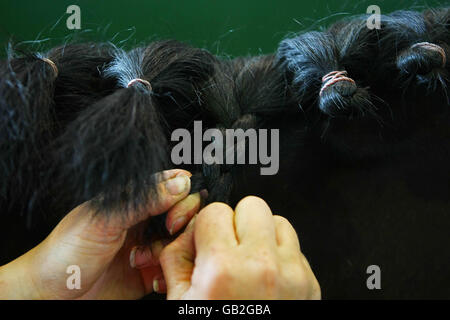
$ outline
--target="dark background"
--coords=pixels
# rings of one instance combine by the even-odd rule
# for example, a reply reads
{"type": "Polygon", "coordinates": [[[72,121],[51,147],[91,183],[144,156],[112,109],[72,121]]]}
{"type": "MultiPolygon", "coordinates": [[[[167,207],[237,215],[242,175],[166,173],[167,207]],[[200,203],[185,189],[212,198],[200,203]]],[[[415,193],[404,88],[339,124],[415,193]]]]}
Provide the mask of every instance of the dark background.
{"type": "Polygon", "coordinates": [[[42,50],[73,39],[108,41],[127,47],[157,38],[171,38],[188,42],[196,46],[208,49],[216,54],[233,56],[274,52],[280,40],[290,33],[308,29],[317,29],[345,16],[365,13],[369,5],[377,4],[383,14],[400,9],[421,10],[425,7],[443,5],[450,2],[443,0],[388,0],[382,1],[366,0],[186,0],[45,0],[0,0],[0,55],[4,57],[4,49],[9,40],[19,43],[37,40],[31,47],[35,50],[42,50]],[[81,9],[81,30],[69,30],[66,26],[67,17],[66,10],[70,4],[77,4],[81,9]]]}

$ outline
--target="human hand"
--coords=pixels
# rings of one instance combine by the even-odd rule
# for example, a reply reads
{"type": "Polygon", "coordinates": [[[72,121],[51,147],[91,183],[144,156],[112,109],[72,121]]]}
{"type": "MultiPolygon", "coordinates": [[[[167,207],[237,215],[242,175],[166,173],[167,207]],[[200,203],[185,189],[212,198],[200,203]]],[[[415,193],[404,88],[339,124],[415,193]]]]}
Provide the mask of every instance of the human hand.
{"type": "Polygon", "coordinates": [[[255,197],[245,197],[236,207],[235,211],[223,203],[213,203],[201,210],[199,214],[193,218],[184,232],[174,241],[162,250],[160,260],[166,282],[168,299],[321,299],[321,293],[319,284],[313,273],[307,260],[301,252],[297,234],[289,222],[283,217],[273,216],[269,207],[262,199],[255,197]]]}
{"type": "Polygon", "coordinates": [[[27,299],[137,299],[152,291],[154,278],[162,278],[162,272],[158,262],[151,258],[145,250],[141,251],[136,246],[136,229],[138,224],[152,216],[168,211],[166,226],[173,234],[187,224],[200,207],[200,194],[189,195],[191,174],[183,170],[169,170],[162,173],[162,182],[158,185],[159,195],[158,200],[150,203],[149,207],[138,213],[129,212],[125,217],[118,212],[107,215],[95,214],[88,202],[84,203],[73,210],[62,220],[42,243],[14,261],[0,268],[0,298],[27,299]],[[70,274],[66,273],[67,267],[73,265],[80,266],[81,289],[68,289],[66,282],[70,274]]]}

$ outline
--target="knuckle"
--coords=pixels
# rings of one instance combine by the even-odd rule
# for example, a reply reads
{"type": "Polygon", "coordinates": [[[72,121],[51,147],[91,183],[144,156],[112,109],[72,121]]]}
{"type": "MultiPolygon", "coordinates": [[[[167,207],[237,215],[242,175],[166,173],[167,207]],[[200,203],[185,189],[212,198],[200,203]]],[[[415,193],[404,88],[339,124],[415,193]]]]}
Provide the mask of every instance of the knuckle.
{"type": "Polygon", "coordinates": [[[274,219],[278,222],[277,223],[284,225],[284,224],[289,225],[291,225],[289,221],[284,217],[279,215],[274,215],[274,219]]]}
{"type": "Polygon", "coordinates": [[[290,235],[294,236],[295,234],[298,238],[298,234],[295,229],[292,225],[287,218],[283,217],[284,216],[275,215],[274,217],[275,221],[278,226],[282,226],[283,230],[285,230],[289,232],[289,236],[290,235]]]}
{"type": "Polygon", "coordinates": [[[210,204],[201,210],[199,214],[199,219],[204,219],[205,216],[223,214],[229,213],[231,212],[232,213],[233,211],[230,206],[224,203],[219,202],[215,202],[210,204]]]}
{"type": "Polygon", "coordinates": [[[263,199],[256,196],[249,195],[251,196],[247,196],[240,200],[236,207],[236,209],[241,206],[246,205],[250,203],[263,204],[267,206],[268,206],[266,202],[263,199]]]}

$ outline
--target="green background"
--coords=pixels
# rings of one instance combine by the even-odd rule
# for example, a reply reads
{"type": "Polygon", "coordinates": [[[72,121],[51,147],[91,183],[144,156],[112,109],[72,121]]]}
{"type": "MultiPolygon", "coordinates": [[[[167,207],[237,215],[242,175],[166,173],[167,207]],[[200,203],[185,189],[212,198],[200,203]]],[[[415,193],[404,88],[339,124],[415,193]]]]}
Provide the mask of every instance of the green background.
{"type": "Polygon", "coordinates": [[[421,10],[425,7],[449,4],[449,0],[444,1],[400,0],[370,1],[360,0],[141,0],[55,0],[51,1],[25,0],[0,0],[0,35],[1,55],[4,55],[6,45],[9,40],[26,45],[32,44],[32,50],[44,50],[51,46],[76,39],[107,41],[126,47],[154,39],[171,38],[188,42],[196,46],[206,48],[217,54],[231,56],[274,52],[280,40],[291,32],[314,29],[328,25],[334,21],[348,15],[365,13],[369,5],[376,3],[384,14],[399,9],[421,10]],[[71,3],[81,7],[81,31],[68,30],[66,26],[67,17],[66,9],[71,3]]]}

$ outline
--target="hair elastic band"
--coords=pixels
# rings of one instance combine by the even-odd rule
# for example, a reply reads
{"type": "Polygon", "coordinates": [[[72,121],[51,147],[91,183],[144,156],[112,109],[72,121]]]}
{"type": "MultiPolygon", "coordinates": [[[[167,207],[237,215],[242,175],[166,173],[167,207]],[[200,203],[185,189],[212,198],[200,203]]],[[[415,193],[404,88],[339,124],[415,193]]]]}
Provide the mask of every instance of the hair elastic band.
{"type": "Polygon", "coordinates": [[[441,55],[443,64],[443,67],[445,67],[446,63],[446,57],[445,50],[440,46],[432,43],[426,42],[420,42],[422,43],[417,43],[411,46],[411,49],[413,49],[417,47],[420,47],[437,52],[441,55]]]}
{"type": "Polygon", "coordinates": [[[127,87],[128,88],[138,82],[143,84],[151,91],[152,91],[152,87],[149,81],[142,79],[139,78],[135,78],[128,82],[127,87]]]}
{"type": "Polygon", "coordinates": [[[320,91],[319,96],[321,96],[324,90],[330,86],[338,82],[343,81],[351,82],[351,83],[355,84],[355,81],[347,76],[347,72],[345,71],[333,71],[322,77],[322,81],[323,85],[320,91]]]}
{"type": "Polygon", "coordinates": [[[49,59],[47,58],[42,58],[42,62],[43,61],[50,65],[52,68],[54,72],[56,78],[58,75],[58,69],[55,63],[49,59]]]}

